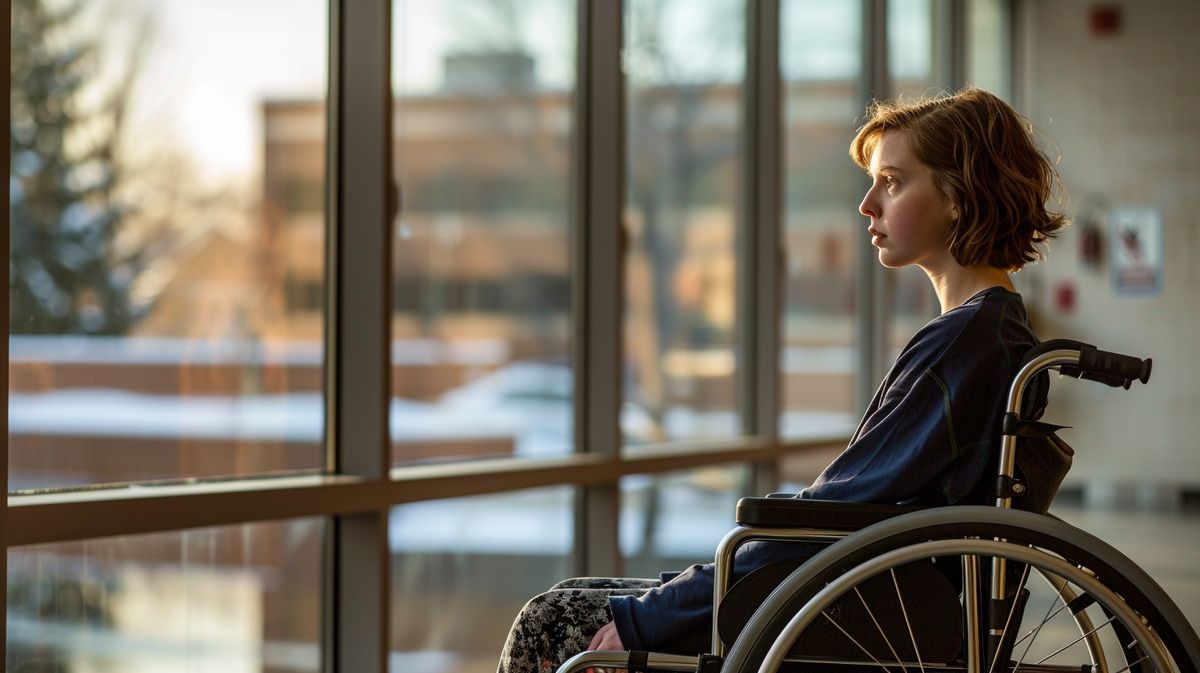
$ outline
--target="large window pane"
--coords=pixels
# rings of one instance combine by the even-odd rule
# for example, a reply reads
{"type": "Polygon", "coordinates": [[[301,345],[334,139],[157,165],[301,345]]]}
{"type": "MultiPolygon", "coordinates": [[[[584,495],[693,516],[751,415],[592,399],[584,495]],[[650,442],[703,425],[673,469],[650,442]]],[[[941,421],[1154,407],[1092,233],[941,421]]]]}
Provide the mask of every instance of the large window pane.
{"type": "Polygon", "coordinates": [[[328,4],[323,0],[68,2],[56,0],[13,0],[11,19],[11,238],[10,490],[141,480],[238,475],[323,468],[321,394],[324,231],[324,137],[328,4]]]}
{"type": "Polygon", "coordinates": [[[527,2],[394,0],[393,64],[395,172],[403,197],[394,239],[393,390],[391,419],[394,463],[490,456],[540,456],[565,454],[572,449],[569,233],[575,51],[575,3],[570,0],[531,0],[527,2]]]}
{"type": "Polygon", "coordinates": [[[319,671],[321,662],[320,639],[322,600],[322,539],[325,522],[319,518],[283,522],[15,548],[8,551],[7,670],[40,673],[67,671],[120,671],[124,673],[158,673],[162,671],[229,673],[319,671]]]}
{"type": "Polygon", "coordinates": [[[784,113],[785,149],[784,153],[786,272],[781,362],[783,410],[780,433],[789,438],[851,430],[855,421],[855,381],[857,374],[855,311],[856,247],[867,222],[856,210],[865,184],[861,172],[847,154],[856,119],[861,115],[860,83],[863,76],[861,57],[861,1],[788,0],[781,6],[783,26],[781,59],[785,84],[784,113]]]}
{"type": "Polygon", "coordinates": [[[435,501],[394,507],[390,519],[390,544],[392,552],[392,631],[390,672],[433,671],[440,673],[493,673],[510,626],[523,604],[569,574],[573,531],[573,488],[560,487],[496,495],[435,501]]]}
{"type": "Polygon", "coordinates": [[[634,475],[621,479],[620,545],[627,576],[657,578],[662,571],[680,571],[692,564],[712,562],[718,542],[733,526],[737,500],[747,494],[749,470],[745,465],[721,465],[686,471],[654,475],[634,475]]]}
{"type": "Polygon", "coordinates": [[[631,0],[625,3],[625,49],[627,162],[625,227],[627,231],[625,344],[627,401],[645,413],[623,415],[627,443],[737,435],[741,430],[737,384],[739,356],[736,339],[738,222],[741,197],[740,168],[743,127],[741,100],[745,66],[745,5],[739,0],[631,0]]]}

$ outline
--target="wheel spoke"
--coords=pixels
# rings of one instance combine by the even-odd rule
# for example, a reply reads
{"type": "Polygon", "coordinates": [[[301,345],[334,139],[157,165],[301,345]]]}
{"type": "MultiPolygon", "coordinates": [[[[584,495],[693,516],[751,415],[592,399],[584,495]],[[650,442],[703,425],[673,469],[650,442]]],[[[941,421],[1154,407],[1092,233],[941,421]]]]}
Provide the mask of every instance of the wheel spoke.
{"type": "Polygon", "coordinates": [[[857,586],[854,590],[864,608],[867,612],[890,651],[904,673],[908,673],[907,668],[904,664],[901,657],[899,656],[889,638],[882,628],[869,606],[863,597],[857,586]]]}
{"type": "MultiPolygon", "coordinates": [[[[833,638],[833,645],[865,667],[885,673],[900,673],[901,663],[892,662],[890,648],[902,656],[907,673],[926,673],[969,669],[970,673],[1066,673],[1092,670],[1119,673],[1166,673],[1194,669],[1190,650],[1182,654],[1166,644],[1191,633],[1179,632],[1178,617],[1151,579],[1111,548],[1052,520],[1014,511],[983,512],[971,507],[902,516],[871,529],[871,535],[847,538],[785,581],[761,606],[724,662],[731,672],[780,672],[803,636],[833,638]],[[982,633],[976,614],[985,614],[972,591],[960,599],[952,575],[924,590],[917,582],[900,586],[899,577],[915,563],[964,557],[964,583],[969,589],[982,583],[977,569],[969,561],[979,556],[1030,565],[1029,570],[1013,573],[1011,585],[1032,580],[1034,571],[1048,578],[1048,589],[1030,600],[1026,584],[1014,598],[1019,602],[1005,614],[992,604],[991,639],[1004,645],[999,657],[984,659],[978,650],[960,650],[957,624],[947,624],[928,603],[947,601],[972,603],[967,631],[982,633]],[[963,521],[1007,533],[1009,539],[962,537],[963,521]],[[926,607],[931,627],[949,639],[944,645],[958,649],[941,657],[941,638],[925,639],[926,607]],[[1014,640],[1030,627],[1037,627],[1020,641],[1019,650],[1013,651],[1014,640]],[[1165,611],[1137,610],[1157,601],[1165,611]],[[1082,550],[1083,543],[1096,544],[1097,555],[1082,550]],[[1119,573],[1129,584],[1108,584],[1119,573]],[[1047,550],[1028,540],[1052,541],[1047,550]],[[840,640],[830,628],[854,639],[840,640]],[[869,604],[866,613],[851,601],[869,604]],[[888,638],[877,643],[880,627],[888,638]],[[1086,567],[1098,567],[1099,573],[1087,572],[1086,567]],[[1026,534],[1017,525],[1030,524],[1026,534]],[[1132,651],[1124,648],[1136,640],[1132,651]]],[[[804,660],[816,669],[828,660],[821,657],[804,660]]],[[[1008,591],[998,595],[1014,599],[1008,591]]]]}
{"type": "Polygon", "coordinates": [[[1127,665],[1114,673],[1123,673],[1129,670],[1133,667],[1145,661],[1150,657],[1147,656],[1143,656],[1135,661],[1127,665]]]}
{"type": "Polygon", "coordinates": [[[1069,603],[1062,597],[1062,591],[1068,584],[1067,580],[1063,579],[1063,584],[1055,588],[1056,594],[1056,600],[1051,601],[1046,614],[1036,626],[1016,643],[1014,643],[1014,647],[1021,642],[1032,635],[1029,641],[1014,667],[1012,673],[1016,673],[1025,659],[1033,644],[1043,628],[1052,618],[1068,607],[1069,603]],[[1052,610],[1058,601],[1062,601],[1062,606],[1057,610],[1052,610]]]}
{"type": "MultiPolygon", "coordinates": [[[[1017,584],[1013,596],[1012,603],[1000,636],[1001,644],[1010,627],[1018,602],[1017,595],[1025,586],[1027,582],[1030,567],[1027,563],[1023,570],[1020,580],[1017,584]]],[[[993,656],[992,661],[989,666],[988,673],[993,673],[1000,654],[999,646],[993,656]]]]}
{"type": "Polygon", "coordinates": [[[899,587],[894,568],[889,570],[896,593],[909,635],[913,646],[919,669],[924,673],[925,670],[918,646],[911,625],[906,607],[899,587]]]}
{"type": "MultiPolygon", "coordinates": [[[[822,611],[821,615],[832,624],[866,655],[879,666],[883,668],[887,673],[891,673],[890,669],[880,661],[856,639],[839,624],[829,616],[826,611],[822,611]]],[[[903,664],[897,656],[897,661],[903,668],[903,664]]]]}
{"type": "Polygon", "coordinates": [[[1051,654],[1038,661],[1033,665],[1039,665],[1085,639],[1089,636],[1095,633],[1100,629],[1110,624],[1115,620],[1115,616],[1108,619],[1100,625],[1095,627],[1090,631],[1081,635],[1080,637],[1051,654]]]}
{"type": "MultiPolygon", "coordinates": [[[[1068,604],[1064,603],[1056,610],[1053,610],[1056,603],[1052,602],[1047,612],[1038,625],[1032,628],[1024,634],[1014,643],[1014,647],[1024,642],[1032,636],[1036,637],[1036,632],[1040,630],[1043,626],[1067,608],[1068,604]]],[[[1026,652],[1029,650],[1027,646],[1026,652]]]]}

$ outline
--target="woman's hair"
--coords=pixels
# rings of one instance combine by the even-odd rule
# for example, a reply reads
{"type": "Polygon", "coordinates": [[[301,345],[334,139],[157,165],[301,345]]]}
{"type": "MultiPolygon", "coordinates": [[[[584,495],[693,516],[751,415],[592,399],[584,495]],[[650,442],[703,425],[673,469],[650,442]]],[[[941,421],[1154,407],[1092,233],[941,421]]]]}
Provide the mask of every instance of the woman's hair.
{"type": "Polygon", "coordinates": [[[986,265],[1013,271],[1044,256],[1039,246],[1069,222],[1064,215],[1047,211],[1045,205],[1058,178],[1052,162],[1035,146],[1032,124],[998,97],[981,89],[969,88],[951,96],[908,102],[874,102],[868,110],[868,121],[859,130],[850,147],[850,156],[866,170],[881,136],[888,131],[904,131],[916,158],[931,168],[935,185],[958,207],[959,218],[949,235],[948,248],[957,262],[965,266],[986,265]]]}

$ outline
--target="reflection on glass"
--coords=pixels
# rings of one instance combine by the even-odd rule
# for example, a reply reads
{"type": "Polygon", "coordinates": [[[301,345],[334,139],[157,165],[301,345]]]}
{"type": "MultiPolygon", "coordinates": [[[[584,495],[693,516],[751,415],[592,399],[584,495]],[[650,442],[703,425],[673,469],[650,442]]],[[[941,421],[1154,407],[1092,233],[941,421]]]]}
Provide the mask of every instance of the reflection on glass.
{"type": "Polygon", "coordinates": [[[569,230],[575,48],[575,3],[570,0],[543,0],[521,3],[468,0],[429,2],[395,0],[393,7],[393,65],[395,173],[404,201],[395,224],[391,420],[394,462],[441,461],[478,457],[562,455],[572,449],[569,230]]]}
{"type": "Polygon", "coordinates": [[[320,670],[320,651],[323,519],[303,519],[283,522],[15,548],[8,550],[8,582],[6,671],[120,671],[124,673],[156,673],[167,671],[237,673],[320,670]]]}
{"type": "Polygon", "coordinates": [[[392,556],[392,635],[389,668],[390,672],[435,671],[442,673],[494,673],[508,630],[521,607],[530,599],[569,575],[573,529],[573,490],[567,486],[496,495],[424,502],[399,506],[390,512],[389,535],[392,556]]]}
{"type": "Polygon", "coordinates": [[[719,540],[732,528],[738,498],[747,495],[748,469],[742,465],[722,465],[681,472],[653,475],[636,475],[623,478],[620,485],[621,491],[620,545],[625,564],[625,574],[634,577],[657,578],[663,571],[680,571],[692,564],[712,562],[719,540]]]}
{"type": "Polygon", "coordinates": [[[11,197],[9,490],[142,480],[238,475],[323,468],[321,409],[324,151],[324,93],[326,89],[327,3],[320,0],[246,0],[233,15],[224,3],[156,1],[67,3],[48,0],[13,0],[11,16],[11,197]]]}
{"type": "Polygon", "coordinates": [[[628,236],[625,285],[626,399],[642,413],[621,419],[628,444],[694,438],[738,435],[741,429],[737,393],[738,361],[735,321],[737,313],[736,254],[741,187],[739,179],[742,136],[741,94],[744,75],[744,3],[737,0],[632,0],[625,4],[625,47],[627,166],[625,229],[628,236]]]}
{"type": "MultiPolygon", "coordinates": [[[[950,84],[938,80],[941,70],[938,57],[942,52],[937,41],[947,39],[947,30],[936,30],[935,0],[890,0],[887,5],[888,56],[889,76],[894,96],[909,98],[936,95],[950,84]]],[[[884,365],[889,367],[912,336],[931,318],[939,312],[936,298],[923,271],[914,265],[896,270],[886,270],[884,306],[887,314],[887,358],[884,365]]]]}
{"type": "Polygon", "coordinates": [[[862,173],[846,153],[856,120],[861,114],[861,1],[788,0],[781,6],[783,26],[781,59],[784,78],[784,158],[786,267],[781,362],[783,412],[780,421],[781,436],[792,438],[850,430],[856,420],[854,402],[856,367],[855,290],[856,246],[867,223],[857,210],[864,184],[862,173]]]}

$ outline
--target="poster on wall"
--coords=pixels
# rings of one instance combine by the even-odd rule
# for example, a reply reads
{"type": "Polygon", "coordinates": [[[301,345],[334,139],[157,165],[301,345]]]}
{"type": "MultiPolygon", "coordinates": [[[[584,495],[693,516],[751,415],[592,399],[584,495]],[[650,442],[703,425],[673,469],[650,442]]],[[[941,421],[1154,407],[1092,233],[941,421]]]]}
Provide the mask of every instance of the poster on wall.
{"type": "Polygon", "coordinates": [[[1161,291],[1163,279],[1163,228],[1162,213],[1160,209],[1148,207],[1119,207],[1111,210],[1109,216],[1111,227],[1111,263],[1113,287],[1116,292],[1123,295],[1156,295],[1161,291]]]}

